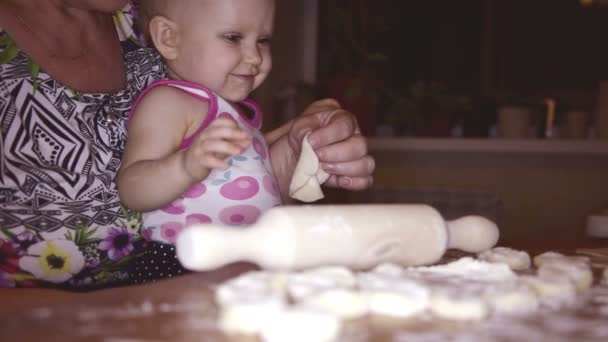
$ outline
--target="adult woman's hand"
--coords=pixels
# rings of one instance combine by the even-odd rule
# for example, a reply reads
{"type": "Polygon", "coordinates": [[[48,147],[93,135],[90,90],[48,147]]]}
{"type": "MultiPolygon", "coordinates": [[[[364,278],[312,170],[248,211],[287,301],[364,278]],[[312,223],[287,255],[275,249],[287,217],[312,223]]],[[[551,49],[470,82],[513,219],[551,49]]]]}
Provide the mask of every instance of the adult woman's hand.
{"type": "Polygon", "coordinates": [[[307,133],[311,132],[308,138],[320,161],[323,169],[331,175],[324,185],[351,190],[362,190],[371,186],[373,182],[373,172],[375,168],[374,158],[368,154],[367,141],[361,134],[356,120],[353,114],[341,108],[335,100],[326,99],[317,101],[310,105],[301,115],[266,135],[274,170],[283,198],[288,198],[288,189],[300,152],[302,140],[307,133]]]}

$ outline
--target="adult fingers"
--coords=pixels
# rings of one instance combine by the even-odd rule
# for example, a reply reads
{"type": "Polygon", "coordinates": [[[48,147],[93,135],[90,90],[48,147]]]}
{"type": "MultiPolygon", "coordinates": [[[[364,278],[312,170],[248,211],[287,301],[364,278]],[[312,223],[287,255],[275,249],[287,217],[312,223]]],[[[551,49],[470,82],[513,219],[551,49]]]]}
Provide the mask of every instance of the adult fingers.
{"type": "Polygon", "coordinates": [[[316,114],[319,112],[336,110],[341,108],[340,104],[336,100],[329,98],[318,100],[308,106],[301,115],[307,116],[306,115],[316,114]]]}
{"type": "Polygon", "coordinates": [[[347,162],[357,160],[362,158],[368,154],[367,138],[357,134],[350,137],[350,138],[325,146],[319,148],[315,151],[318,157],[321,162],[329,164],[347,162]]]}
{"type": "Polygon", "coordinates": [[[343,189],[347,190],[356,191],[364,190],[370,188],[373,184],[373,176],[356,177],[344,176],[339,176],[333,175],[323,184],[326,186],[343,189]]]}
{"type": "Polygon", "coordinates": [[[322,168],[329,173],[335,175],[339,176],[358,177],[365,177],[373,175],[375,168],[375,159],[371,156],[367,155],[357,160],[339,163],[326,164],[322,164],[322,168]]]}
{"type": "Polygon", "coordinates": [[[347,139],[358,133],[359,135],[359,128],[355,117],[350,112],[343,110],[334,110],[336,111],[318,113],[316,116],[318,120],[318,128],[314,129],[309,138],[310,143],[315,149],[333,144],[347,139]]]}

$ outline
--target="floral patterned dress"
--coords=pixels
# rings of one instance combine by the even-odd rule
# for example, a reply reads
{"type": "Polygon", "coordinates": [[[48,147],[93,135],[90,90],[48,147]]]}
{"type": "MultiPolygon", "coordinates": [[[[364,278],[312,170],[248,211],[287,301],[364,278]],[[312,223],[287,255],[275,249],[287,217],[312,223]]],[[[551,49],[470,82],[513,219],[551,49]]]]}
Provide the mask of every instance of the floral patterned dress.
{"type": "Polygon", "coordinates": [[[114,93],[79,93],[70,89],[53,79],[14,44],[9,36],[0,28],[0,287],[54,287],[76,289],[86,289],[119,285],[129,283],[129,266],[144,249],[147,242],[140,234],[141,215],[128,210],[120,204],[114,178],[120,165],[120,157],[125,144],[127,117],[133,102],[141,90],[154,81],[165,76],[165,70],[158,55],[140,47],[133,31],[132,6],[128,6],[114,15],[117,31],[123,43],[124,61],[127,72],[128,88],[114,93]]]}

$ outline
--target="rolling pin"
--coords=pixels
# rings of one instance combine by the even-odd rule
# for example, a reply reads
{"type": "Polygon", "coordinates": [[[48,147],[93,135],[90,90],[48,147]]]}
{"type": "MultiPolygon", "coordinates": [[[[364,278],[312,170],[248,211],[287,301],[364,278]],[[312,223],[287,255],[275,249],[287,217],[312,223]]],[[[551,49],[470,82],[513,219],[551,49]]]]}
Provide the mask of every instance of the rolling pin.
{"type": "Polygon", "coordinates": [[[362,270],[386,262],[397,263],[404,266],[414,266],[431,264],[439,261],[447,249],[453,248],[473,253],[477,253],[491,248],[498,242],[499,228],[491,221],[480,216],[467,216],[446,222],[437,210],[430,206],[419,204],[356,204],[352,205],[304,205],[275,207],[264,213],[256,223],[245,228],[208,224],[193,225],[181,232],[176,241],[176,251],[178,259],[186,269],[198,271],[212,270],[233,262],[246,261],[258,264],[262,268],[277,270],[295,270],[324,265],[339,265],[362,270]]]}

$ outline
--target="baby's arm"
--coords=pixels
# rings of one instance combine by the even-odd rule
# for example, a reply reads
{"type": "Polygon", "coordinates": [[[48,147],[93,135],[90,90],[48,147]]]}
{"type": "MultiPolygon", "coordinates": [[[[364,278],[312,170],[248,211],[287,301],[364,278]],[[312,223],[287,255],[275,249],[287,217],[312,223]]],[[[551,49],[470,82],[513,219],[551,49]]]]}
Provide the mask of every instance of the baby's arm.
{"type": "Polygon", "coordinates": [[[184,139],[196,131],[206,114],[208,108],[205,102],[195,99],[179,90],[168,87],[159,87],[151,91],[140,103],[130,123],[127,143],[118,177],[118,185],[121,201],[130,208],[140,211],[150,211],[163,207],[180,196],[194,184],[206,178],[213,168],[227,168],[224,159],[230,156],[237,155],[249,146],[250,141],[247,133],[238,127],[234,121],[222,118],[214,120],[203,132],[198,135],[187,149],[183,150],[179,148],[184,139]]]}

